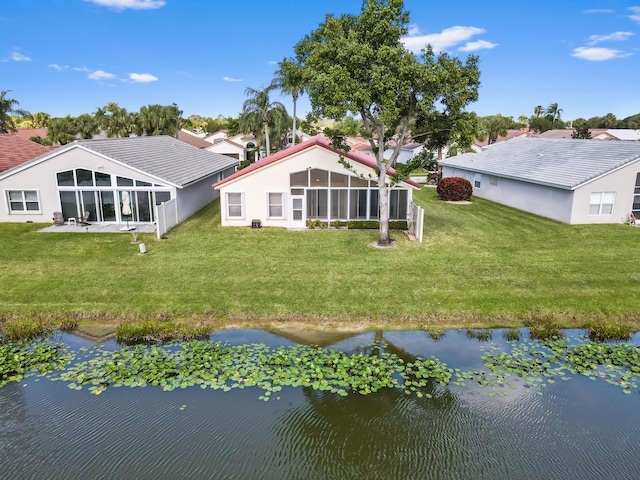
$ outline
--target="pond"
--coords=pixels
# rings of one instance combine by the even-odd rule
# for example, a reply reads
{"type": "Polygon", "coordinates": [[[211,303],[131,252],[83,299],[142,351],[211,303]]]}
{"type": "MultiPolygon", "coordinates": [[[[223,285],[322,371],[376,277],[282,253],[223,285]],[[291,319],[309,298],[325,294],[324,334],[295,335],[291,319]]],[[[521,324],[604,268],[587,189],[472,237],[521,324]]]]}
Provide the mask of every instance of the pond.
{"type": "MultiPolygon", "coordinates": [[[[0,477],[11,479],[127,478],[306,479],[587,479],[639,478],[640,463],[640,398],[634,376],[616,377],[606,365],[596,368],[593,375],[563,374],[556,370],[539,378],[508,376],[501,382],[478,379],[491,377],[485,357],[532,345],[523,329],[521,342],[508,343],[498,329],[485,342],[455,329],[436,341],[424,332],[373,332],[324,338],[323,346],[343,352],[381,355],[382,351],[407,363],[434,356],[453,370],[454,378],[444,386],[432,381],[406,394],[403,388],[382,388],[365,396],[351,391],[345,396],[326,390],[286,385],[266,398],[260,387],[221,389],[190,387],[167,391],[158,385],[136,388],[110,386],[94,395],[86,385],[79,391],[68,387],[68,382],[37,375],[5,384],[0,390],[0,451],[3,455],[0,477]],[[381,339],[385,342],[380,352],[370,349],[373,342],[381,339]],[[466,381],[453,381],[466,373],[466,381]]],[[[262,343],[264,351],[295,347],[306,340],[304,334],[288,335],[255,330],[216,332],[211,340],[231,346],[262,343]]],[[[61,334],[51,340],[64,342],[80,363],[122,350],[112,339],[98,345],[71,334],[61,334]]],[[[567,344],[582,345],[581,331],[566,331],[567,344]]],[[[640,338],[636,335],[630,341],[636,346],[640,338]]]]}

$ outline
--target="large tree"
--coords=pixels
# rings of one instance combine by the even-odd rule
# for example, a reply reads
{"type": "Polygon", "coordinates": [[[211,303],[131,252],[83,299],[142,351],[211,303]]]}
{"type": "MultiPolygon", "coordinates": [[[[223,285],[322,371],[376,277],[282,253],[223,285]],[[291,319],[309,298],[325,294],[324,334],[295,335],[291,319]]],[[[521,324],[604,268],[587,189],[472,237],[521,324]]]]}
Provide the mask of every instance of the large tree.
{"type": "Polygon", "coordinates": [[[248,86],[245,91],[246,100],[243,104],[242,112],[240,116],[240,125],[243,130],[249,131],[255,135],[259,143],[265,142],[265,149],[267,157],[271,152],[271,138],[270,129],[282,130],[284,123],[288,118],[287,110],[282,103],[270,100],[270,93],[276,86],[270,85],[262,89],[255,89],[248,86]]]}
{"type": "Polygon", "coordinates": [[[483,117],[481,120],[484,127],[485,133],[485,138],[488,137],[487,142],[488,144],[492,144],[496,142],[498,137],[507,135],[507,131],[509,127],[509,122],[508,118],[503,117],[500,113],[496,115],[483,117]]]}
{"type": "Polygon", "coordinates": [[[11,131],[15,131],[16,129],[12,116],[20,116],[22,117],[30,115],[28,111],[19,108],[19,103],[17,100],[5,97],[11,91],[9,90],[0,92],[0,133],[7,133],[11,131]]]}
{"type": "Polygon", "coordinates": [[[129,137],[132,130],[133,116],[124,107],[120,107],[116,102],[110,102],[103,108],[98,108],[95,115],[101,128],[103,129],[108,137],[129,137]]]}
{"type": "Polygon", "coordinates": [[[139,136],[144,136],[167,135],[173,136],[178,128],[182,112],[175,103],[169,106],[155,104],[141,107],[139,113],[134,116],[132,129],[134,133],[139,136]]]}
{"type": "Polygon", "coordinates": [[[409,12],[404,10],[404,2],[400,0],[364,0],[360,15],[327,16],[324,22],[296,45],[297,60],[303,66],[304,80],[315,115],[339,120],[349,113],[357,115],[362,119],[364,129],[374,152],[378,171],[380,218],[379,245],[390,245],[389,224],[389,169],[396,161],[403,146],[412,140],[412,130],[418,117],[428,118],[436,110],[450,115],[445,99],[449,92],[464,91],[464,99],[459,102],[451,98],[450,104],[458,113],[470,102],[476,100],[479,80],[476,57],[470,56],[465,63],[440,61],[428,47],[417,57],[402,44],[402,37],[408,33],[409,12]],[[384,154],[389,140],[393,140],[391,158],[385,159],[384,154]]]}
{"type": "Polygon", "coordinates": [[[296,126],[297,116],[297,101],[300,95],[304,94],[304,83],[301,65],[294,60],[285,58],[280,63],[274,79],[272,85],[286,94],[291,94],[293,101],[293,114],[292,137],[292,145],[295,145],[297,130],[296,126]]]}

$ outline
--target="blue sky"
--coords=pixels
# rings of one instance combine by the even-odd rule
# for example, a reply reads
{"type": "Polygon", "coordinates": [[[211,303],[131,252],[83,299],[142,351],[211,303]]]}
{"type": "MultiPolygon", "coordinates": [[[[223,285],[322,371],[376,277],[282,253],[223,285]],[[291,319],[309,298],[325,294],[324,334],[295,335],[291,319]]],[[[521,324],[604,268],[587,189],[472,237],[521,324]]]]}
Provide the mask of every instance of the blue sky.
{"type": "MultiPolygon", "coordinates": [[[[111,101],[136,112],[142,105],[177,103],[185,114],[237,116],[241,110],[246,87],[260,88],[270,83],[278,61],[293,54],[294,45],[323,21],[326,14],[359,13],[362,0],[326,0],[322,1],[274,0],[3,0],[0,10],[0,91],[11,90],[9,97],[19,100],[21,107],[33,113],[43,111],[55,116],[89,114],[111,101]]],[[[470,53],[480,56],[481,83],[480,100],[469,108],[481,115],[531,115],[535,106],[558,102],[565,119],[606,115],[609,111],[621,118],[640,112],[640,1],[601,0],[597,1],[405,0],[405,6],[411,13],[411,26],[406,46],[418,49],[429,42],[439,49],[464,58],[470,53]]],[[[299,117],[310,108],[305,96],[299,104],[299,117]]],[[[291,99],[282,96],[281,100],[291,112],[291,99]]]]}

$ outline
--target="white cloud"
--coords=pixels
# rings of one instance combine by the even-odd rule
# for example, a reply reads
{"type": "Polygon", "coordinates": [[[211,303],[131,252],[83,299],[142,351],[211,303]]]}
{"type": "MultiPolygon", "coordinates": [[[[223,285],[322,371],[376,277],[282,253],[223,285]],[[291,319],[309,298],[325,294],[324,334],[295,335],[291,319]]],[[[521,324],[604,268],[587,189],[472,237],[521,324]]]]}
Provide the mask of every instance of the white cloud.
{"type": "Polygon", "coordinates": [[[160,80],[158,78],[151,74],[146,73],[144,74],[130,73],[129,76],[129,80],[136,83],[148,83],[156,81],[160,80]]]}
{"type": "Polygon", "coordinates": [[[88,75],[88,78],[94,80],[101,80],[112,79],[116,76],[114,74],[106,72],[102,70],[98,70],[93,72],[88,75]]]}
{"type": "Polygon", "coordinates": [[[72,69],[73,71],[86,72],[90,72],[91,70],[89,68],[85,67],[73,67],[72,69]]]}
{"type": "Polygon", "coordinates": [[[111,8],[117,11],[121,11],[128,9],[144,10],[161,8],[166,4],[165,0],[84,0],[84,1],[93,3],[97,5],[111,8]]]}
{"type": "Polygon", "coordinates": [[[276,61],[271,60],[267,62],[269,63],[267,64],[272,65],[276,65],[279,63],[276,61]]]}
{"type": "Polygon", "coordinates": [[[629,57],[632,54],[622,51],[608,48],[592,47],[578,47],[573,50],[572,56],[585,60],[592,61],[604,61],[619,58],[629,57]]]}
{"type": "Polygon", "coordinates": [[[588,9],[590,10],[586,10],[582,13],[587,14],[599,14],[606,13],[606,14],[610,13],[614,13],[615,12],[611,9],[588,9]]]}
{"type": "Polygon", "coordinates": [[[403,43],[407,49],[415,53],[419,53],[428,44],[432,45],[433,51],[437,53],[464,42],[476,35],[482,34],[486,31],[481,28],[469,26],[455,26],[447,28],[436,34],[421,35],[418,28],[414,26],[410,28],[408,35],[402,38],[403,43]]]}
{"type": "Polygon", "coordinates": [[[21,53],[20,53],[19,49],[14,47],[14,48],[10,55],[12,61],[21,62],[31,61],[31,58],[26,56],[21,53]]]}
{"type": "Polygon", "coordinates": [[[639,23],[640,23],[640,6],[633,6],[635,7],[630,7],[629,10],[633,13],[628,17],[631,19],[639,23]]]}
{"type": "Polygon", "coordinates": [[[242,79],[238,79],[226,76],[222,78],[224,79],[222,80],[229,82],[242,82],[242,79]]]}
{"type": "Polygon", "coordinates": [[[498,44],[483,40],[480,40],[472,42],[468,42],[457,50],[464,52],[468,52],[480,50],[485,49],[492,49],[499,45],[498,44]]]}
{"type": "Polygon", "coordinates": [[[59,71],[64,71],[69,69],[69,67],[67,66],[63,66],[53,63],[55,64],[49,64],[49,68],[52,68],[59,71]]]}
{"type": "Polygon", "coordinates": [[[590,45],[594,45],[601,42],[608,41],[622,41],[627,40],[635,34],[632,32],[616,32],[606,35],[592,35],[589,37],[590,45]]]}

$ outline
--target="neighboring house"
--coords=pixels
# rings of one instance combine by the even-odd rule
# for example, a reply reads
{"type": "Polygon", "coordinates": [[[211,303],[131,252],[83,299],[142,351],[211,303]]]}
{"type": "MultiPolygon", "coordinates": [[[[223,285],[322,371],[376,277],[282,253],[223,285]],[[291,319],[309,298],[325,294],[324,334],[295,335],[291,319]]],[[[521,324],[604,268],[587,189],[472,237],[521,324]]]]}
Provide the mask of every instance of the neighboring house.
{"type": "MultiPolygon", "coordinates": [[[[326,222],[354,220],[377,220],[379,216],[376,164],[372,158],[356,151],[343,154],[330,147],[329,139],[319,136],[267,157],[214,184],[214,189],[219,190],[223,226],[250,226],[253,220],[260,220],[261,225],[300,229],[306,228],[307,220],[326,222]],[[352,171],[339,162],[341,156],[352,166],[352,171]]],[[[410,180],[404,180],[389,190],[390,219],[406,220],[413,189],[420,189],[419,185],[410,180]]]]}
{"type": "MultiPolygon", "coordinates": [[[[368,139],[361,137],[347,137],[346,143],[352,151],[358,151],[371,157],[375,157],[375,154],[368,139]]],[[[410,142],[403,146],[396,160],[399,163],[406,163],[419,153],[424,149],[424,145],[417,142],[410,142]]],[[[390,141],[385,149],[384,158],[388,159],[392,156],[394,149],[394,142],[390,141]]]]}
{"type": "Polygon", "coordinates": [[[177,131],[175,137],[179,140],[201,149],[205,149],[211,146],[211,143],[205,140],[201,137],[195,134],[183,129],[177,131]]]}
{"type": "Polygon", "coordinates": [[[15,133],[0,134],[0,173],[15,167],[27,161],[51,151],[59,147],[49,147],[41,145],[26,138],[22,135],[15,133]]]}
{"type": "Polygon", "coordinates": [[[223,139],[213,144],[213,145],[209,143],[206,148],[209,151],[228,156],[236,159],[240,161],[245,160],[247,155],[246,149],[243,145],[236,143],[228,139],[223,139]]]}
{"type": "Polygon", "coordinates": [[[615,140],[628,141],[640,141],[640,130],[636,129],[608,129],[596,135],[592,134],[593,139],[615,140]]]}
{"type": "MultiPolygon", "coordinates": [[[[501,143],[513,138],[535,136],[535,132],[528,129],[508,129],[506,132],[507,134],[503,136],[501,135],[497,137],[496,141],[491,144],[501,143]]],[[[481,140],[476,139],[474,143],[474,150],[478,151],[482,148],[487,146],[489,141],[489,137],[488,136],[481,140]]]]}
{"type": "Polygon", "coordinates": [[[528,138],[515,138],[506,142],[492,145],[480,153],[470,153],[442,160],[443,177],[464,177],[474,186],[473,195],[559,221],[572,224],[623,223],[632,211],[640,217],[640,142],[600,142],[589,140],[528,138]]]}
{"type": "Polygon", "coordinates": [[[122,223],[129,221],[140,223],[155,223],[155,205],[173,200],[175,204],[175,222],[179,223],[215,199],[219,194],[211,190],[211,183],[218,181],[233,173],[238,162],[234,159],[196,148],[169,136],[151,136],[77,141],[40,156],[0,174],[0,189],[1,195],[0,222],[51,222],[53,211],[61,211],[66,219],[80,217],[86,211],[90,212],[89,221],[93,223],[122,223]],[[123,196],[130,199],[131,214],[122,214],[123,196]]]}

